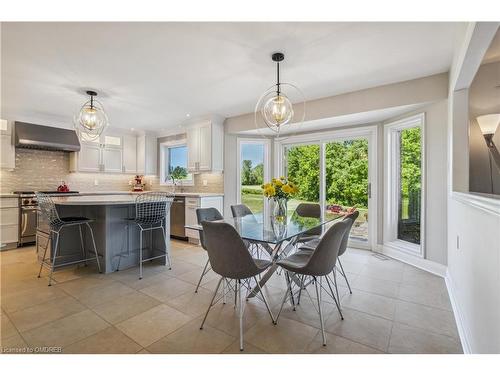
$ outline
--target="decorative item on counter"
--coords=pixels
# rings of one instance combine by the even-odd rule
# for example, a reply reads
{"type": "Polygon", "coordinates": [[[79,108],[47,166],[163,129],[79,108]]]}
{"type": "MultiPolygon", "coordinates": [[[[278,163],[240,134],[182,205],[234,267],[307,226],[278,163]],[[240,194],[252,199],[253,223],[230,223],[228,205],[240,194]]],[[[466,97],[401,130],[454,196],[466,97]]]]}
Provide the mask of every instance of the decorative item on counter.
{"type": "Polygon", "coordinates": [[[287,224],[287,203],[289,199],[298,192],[298,189],[294,183],[290,181],[287,177],[282,176],[279,178],[273,178],[271,182],[262,185],[263,192],[264,196],[270,200],[273,199],[274,203],[272,218],[274,222],[287,224]]]}
{"type": "Polygon", "coordinates": [[[146,185],[146,183],[143,175],[136,175],[133,181],[132,182],[132,191],[137,192],[143,192],[146,185]]]}
{"type": "Polygon", "coordinates": [[[70,190],[66,183],[64,182],[66,181],[61,181],[61,185],[58,186],[57,189],[58,192],[69,192],[70,190]]]}

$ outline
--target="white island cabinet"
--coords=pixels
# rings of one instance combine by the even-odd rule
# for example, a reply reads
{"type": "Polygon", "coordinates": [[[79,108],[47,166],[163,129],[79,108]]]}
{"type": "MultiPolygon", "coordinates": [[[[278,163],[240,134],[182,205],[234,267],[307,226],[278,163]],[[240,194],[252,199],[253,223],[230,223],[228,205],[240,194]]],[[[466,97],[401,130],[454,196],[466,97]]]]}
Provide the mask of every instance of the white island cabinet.
{"type": "Polygon", "coordinates": [[[206,172],[223,171],[224,132],[222,123],[214,121],[206,121],[201,123],[188,126],[186,131],[188,154],[188,170],[193,173],[206,172]]]}
{"type": "Polygon", "coordinates": [[[3,250],[17,247],[19,230],[19,218],[18,197],[2,196],[0,199],[0,251],[3,250]]]}
{"type": "MultiPolygon", "coordinates": [[[[223,196],[221,195],[210,196],[186,197],[185,202],[185,225],[196,225],[197,223],[196,208],[208,208],[212,207],[217,209],[223,215],[223,196]]],[[[199,232],[196,230],[186,229],[186,235],[190,242],[198,244],[199,242],[199,232]]]]}

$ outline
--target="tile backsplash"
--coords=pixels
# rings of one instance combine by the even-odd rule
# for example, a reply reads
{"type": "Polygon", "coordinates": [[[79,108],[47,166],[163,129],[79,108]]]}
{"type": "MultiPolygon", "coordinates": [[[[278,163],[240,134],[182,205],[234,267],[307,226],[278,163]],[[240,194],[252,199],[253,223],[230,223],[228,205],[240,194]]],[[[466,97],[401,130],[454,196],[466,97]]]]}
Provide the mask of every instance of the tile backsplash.
{"type": "MultiPolygon", "coordinates": [[[[69,173],[69,153],[64,152],[26,149],[16,148],[16,168],[12,171],[0,170],[0,193],[8,193],[18,190],[56,190],[62,181],[66,182],[72,191],[125,191],[130,189],[128,183],[135,175],[94,173],[69,173]],[[99,185],[94,185],[96,180],[99,185]]],[[[210,192],[223,193],[223,174],[196,174],[194,178],[195,186],[183,187],[182,192],[210,192]],[[207,186],[203,186],[203,180],[207,180],[207,186]]],[[[162,190],[158,176],[146,176],[146,183],[152,182],[152,186],[147,186],[148,190],[162,190]]]]}

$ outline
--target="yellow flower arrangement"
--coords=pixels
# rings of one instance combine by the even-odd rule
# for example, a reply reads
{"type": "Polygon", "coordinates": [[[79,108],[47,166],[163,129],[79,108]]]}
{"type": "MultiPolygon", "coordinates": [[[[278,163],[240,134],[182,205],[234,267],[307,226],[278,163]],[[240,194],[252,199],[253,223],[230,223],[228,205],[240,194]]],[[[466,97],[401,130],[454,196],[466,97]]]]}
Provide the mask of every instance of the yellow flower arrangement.
{"type": "Polygon", "coordinates": [[[266,183],[261,186],[263,190],[263,195],[268,198],[276,200],[281,199],[289,200],[292,196],[298,192],[297,186],[287,178],[283,176],[279,178],[272,178],[271,182],[266,183]]]}

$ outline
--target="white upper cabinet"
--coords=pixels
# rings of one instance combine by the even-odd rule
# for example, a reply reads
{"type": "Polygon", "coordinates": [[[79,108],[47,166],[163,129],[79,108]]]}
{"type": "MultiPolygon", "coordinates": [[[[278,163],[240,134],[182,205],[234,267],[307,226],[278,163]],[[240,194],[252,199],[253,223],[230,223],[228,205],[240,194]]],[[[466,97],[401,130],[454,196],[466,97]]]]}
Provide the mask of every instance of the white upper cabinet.
{"type": "Polygon", "coordinates": [[[12,130],[12,123],[5,120],[0,120],[0,168],[3,169],[10,169],[10,170],[15,168],[15,149],[13,141],[12,130]]]}
{"type": "Polygon", "coordinates": [[[158,149],[157,142],[157,138],[148,134],[137,137],[137,173],[145,175],[157,175],[157,155],[158,149]]]}
{"type": "Polygon", "coordinates": [[[123,173],[123,164],[123,137],[120,135],[105,134],[97,139],[86,139],[84,134],[82,134],[81,141],[81,148],[79,152],[70,154],[70,171],[93,172],[123,173]]]}
{"type": "Polygon", "coordinates": [[[123,136],[123,173],[137,173],[137,137],[132,135],[123,136]]]}
{"type": "Polygon", "coordinates": [[[187,128],[188,165],[189,172],[198,172],[223,171],[223,141],[224,137],[223,124],[211,121],[207,121],[199,124],[192,125],[187,128]]]}

